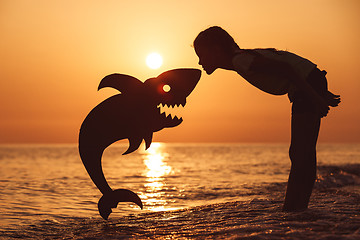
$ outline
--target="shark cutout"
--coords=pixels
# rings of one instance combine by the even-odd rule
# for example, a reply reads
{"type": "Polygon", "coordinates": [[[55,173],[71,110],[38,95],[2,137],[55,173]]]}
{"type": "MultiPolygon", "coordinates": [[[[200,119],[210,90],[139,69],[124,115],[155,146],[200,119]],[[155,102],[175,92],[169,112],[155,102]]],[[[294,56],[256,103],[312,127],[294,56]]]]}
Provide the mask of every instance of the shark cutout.
{"type": "Polygon", "coordinates": [[[146,149],[150,147],[152,140],[153,133],[165,128],[177,127],[184,120],[175,116],[174,118],[170,115],[166,116],[165,112],[161,114],[160,105],[173,107],[186,104],[186,97],[190,94],[197,84],[201,75],[201,71],[197,69],[174,69],[165,72],[154,78],[147,79],[144,83],[137,79],[131,76],[117,73],[109,75],[101,80],[98,90],[107,87],[115,88],[122,93],[108,98],[92,109],[83,122],[80,129],[79,138],[79,151],[81,159],[91,179],[103,195],[98,202],[98,209],[101,216],[106,220],[112,211],[111,208],[116,208],[119,202],[132,202],[138,205],[142,209],[143,205],[138,195],[130,190],[124,189],[112,190],[108,184],[103,173],[101,161],[103,152],[108,146],[117,141],[123,139],[128,139],[129,143],[128,150],[122,154],[128,154],[138,149],[144,138],[146,149]]]}

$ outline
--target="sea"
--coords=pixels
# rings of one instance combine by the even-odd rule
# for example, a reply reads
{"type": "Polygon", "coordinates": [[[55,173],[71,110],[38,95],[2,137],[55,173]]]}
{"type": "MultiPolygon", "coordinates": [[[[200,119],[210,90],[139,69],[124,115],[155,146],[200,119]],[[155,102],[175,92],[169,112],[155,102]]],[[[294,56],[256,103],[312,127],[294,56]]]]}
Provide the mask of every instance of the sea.
{"type": "Polygon", "coordinates": [[[154,142],[147,151],[142,145],[136,152],[123,156],[122,154],[127,148],[127,141],[114,144],[106,149],[102,159],[104,174],[110,185],[114,189],[122,188],[131,190],[139,195],[144,205],[143,211],[133,203],[121,203],[114,209],[107,221],[101,218],[97,209],[97,203],[101,194],[89,177],[80,159],[76,144],[42,145],[0,145],[0,239],[360,239],[360,144],[332,144],[320,143],[317,148],[318,166],[317,178],[308,211],[290,213],[282,211],[282,207],[290,165],[288,154],[288,144],[262,143],[166,143],[154,142]]]}

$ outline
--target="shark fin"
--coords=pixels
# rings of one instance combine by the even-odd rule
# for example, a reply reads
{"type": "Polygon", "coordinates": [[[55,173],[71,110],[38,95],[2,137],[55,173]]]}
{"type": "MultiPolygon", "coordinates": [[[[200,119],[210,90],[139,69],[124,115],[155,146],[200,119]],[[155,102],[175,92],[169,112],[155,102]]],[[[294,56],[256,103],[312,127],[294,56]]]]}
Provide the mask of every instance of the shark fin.
{"type": "Polygon", "coordinates": [[[130,92],[135,92],[140,90],[138,89],[142,89],[143,83],[138,79],[134,77],[127,75],[115,73],[106,76],[102,79],[98,87],[98,91],[99,90],[106,87],[111,87],[123,93],[130,92]]]}
{"type": "Polygon", "coordinates": [[[137,194],[129,190],[125,189],[117,189],[107,194],[103,195],[100,199],[98,203],[98,209],[100,214],[104,220],[107,220],[112,211],[111,208],[116,208],[119,202],[132,202],[139,206],[142,210],[143,209],[143,205],[141,200],[137,194]]]}
{"type": "Polygon", "coordinates": [[[147,150],[150,146],[152,142],[153,133],[151,131],[150,133],[144,136],[145,144],[145,150],[147,150]]]}
{"type": "Polygon", "coordinates": [[[142,138],[138,137],[130,137],[129,140],[129,147],[126,152],[123,153],[123,155],[125,155],[133,152],[138,149],[142,141],[142,138]]]}

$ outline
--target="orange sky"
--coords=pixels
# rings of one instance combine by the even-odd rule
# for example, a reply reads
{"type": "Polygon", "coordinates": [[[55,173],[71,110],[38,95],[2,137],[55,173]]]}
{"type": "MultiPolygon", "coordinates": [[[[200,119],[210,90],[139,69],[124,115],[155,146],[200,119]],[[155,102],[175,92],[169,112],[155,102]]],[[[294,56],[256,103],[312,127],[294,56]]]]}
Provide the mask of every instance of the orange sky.
{"type": "MultiPolygon", "coordinates": [[[[319,68],[327,70],[330,90],[341,95],[343,101],[340,107],[333,109],[323,121],[320,134],[320,142],[360,142],[360,106],[357,102],[360,88],[360,46],[360,2],[356,0],[314,0],[291,1],[286,0],[182,1],[93,1],[1,0],[0,5],[0,143],[59,143],[76,142],[80,125],[90,109],[115,92],[107,89],[96,92],[99,81],[107,74],[118,72],[132,75],[144,81],[172,68],[187,67],[201,68],[196,64],[198,60],[191,45],[198,32],[212,25],[219,25],[228,31],[242,48],[273,47],[291,51],[309,59],[318,64],[319,68]],[[164,63],[161,68],[154,70],[148,68],[145,63],[146,55],[154,50],[163,56],[164,63]]],[[[235,73],[219,70],[210,76],[204,75],[182,111],[183,122],[180,126],[155,133],[154,140],[168,142],[288,142],[290,137],[290,105],[286,96],[277,97],[260,92],[235,73]]]]}

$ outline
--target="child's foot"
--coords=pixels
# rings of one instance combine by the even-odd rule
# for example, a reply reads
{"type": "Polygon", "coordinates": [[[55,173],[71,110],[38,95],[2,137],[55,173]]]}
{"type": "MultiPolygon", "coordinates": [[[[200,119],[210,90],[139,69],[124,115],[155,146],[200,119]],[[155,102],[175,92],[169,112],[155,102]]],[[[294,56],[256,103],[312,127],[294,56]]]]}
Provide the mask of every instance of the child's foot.
{"type": "Polygon", "coordinates": [[[302,212],[307,210],[309,208],[305,207],[296,207],[292,206],[294,207],[289,207],[283,206],[283,207],[282,211],[285,212],[302,212]]]}

